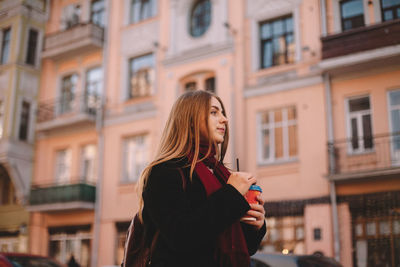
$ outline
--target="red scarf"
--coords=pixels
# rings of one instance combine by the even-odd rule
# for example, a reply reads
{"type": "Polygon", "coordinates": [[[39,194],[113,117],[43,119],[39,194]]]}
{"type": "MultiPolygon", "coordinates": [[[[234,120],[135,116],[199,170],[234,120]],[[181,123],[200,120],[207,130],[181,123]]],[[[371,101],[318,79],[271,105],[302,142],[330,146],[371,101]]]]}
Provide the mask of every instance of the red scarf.
{"type": "MultiPolygon", "coordinates": [[[[240,222],[238,220],[218,236],[215,254],[215,259],[219,264],[219,266],[244,267],[250,266],[250,259],[247,246],[240,222]]],[[[208,196],[222,187],[222,182],[226,183],[230,175],[230,173],[221,162],[218,162],[215,157],[216,152],[213,145],[211,151],[206,159],[201,162],[198,162],[195,167],[195,171],[205,188],[207,195],[208,196]],[[213,169],[214,175],[209,169],[207,168],[213,169]]],[[[208,148],[208,143],[206,144],[200,143],[200,156],[203,157],[207,154],[208,148]]]]}

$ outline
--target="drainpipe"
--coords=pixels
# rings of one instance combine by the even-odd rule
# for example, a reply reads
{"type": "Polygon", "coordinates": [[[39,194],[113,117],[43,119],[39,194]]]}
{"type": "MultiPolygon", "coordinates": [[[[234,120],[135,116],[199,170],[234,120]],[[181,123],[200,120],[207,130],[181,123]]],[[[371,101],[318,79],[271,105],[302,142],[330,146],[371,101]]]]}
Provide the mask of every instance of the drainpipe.
{"type": "Polygon", "coordinates": [[[102,88],[100,105],[97,107],[96,118],[96,131],[98,135],[98,142],[97,165],[97,171],[98,177],[96,185],[95,211],[94,218],[94,224],[92,248],[91,257],[91,267],[97,267],[98,265],[99,250],[100,236],[101,220],[102,198],[102,193],[104,174],[103,169],[104,157],[105,153],[104,148],[104,133],[103,129],[104,125],[105,110],[106,98],[107,78],[108,56],[108,42],[109,40],[108,35],[109,31],[108,30],[110,19],[110,9],[111,7],[110,0],[105,0],[105,22],[103,36],[103,49],[102,53],[103,57],[102,62],[103,82],[103,88],[102,88]]]}
{"type": "MultiPolygon", "coordinates": [[[[328,135],[328,146],[329,168],[329,174],[333,174],[335,170],[335,153],[333,143],[334,136],[333,129],[332,103],[331,94],[331,86],[329,74],[325,73],[323,76],[326,100],[326,107],[328,135]]],[[[330,183],[330,198],[332,209],[332,213],[334,240],[334,256],[337,261],[340,262],[340,244],[339,225],[338,221],[337,200],[336,195],[335,182],[331,180],[330,183]]]]}

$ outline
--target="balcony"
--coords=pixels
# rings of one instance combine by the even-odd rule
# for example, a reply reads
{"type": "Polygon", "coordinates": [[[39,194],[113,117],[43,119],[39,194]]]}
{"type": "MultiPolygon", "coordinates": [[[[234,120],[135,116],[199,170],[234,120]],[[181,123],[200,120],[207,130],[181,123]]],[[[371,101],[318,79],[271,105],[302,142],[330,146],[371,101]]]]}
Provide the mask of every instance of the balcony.
{"type": "Polygon", "coordinates": [[[387,134],[377,135],[372,137],[356,138],[335,141],[328,145],[328,151],[333,154],[334,160],[334,166],[330,166],[330,173],[327,177],[331,180],[339,181],[359,179],[370,179],[386,177],[387,178],[391,178],[400,174],[400,133],[393,133],[391,134],[387,134]]]}
{"type": "Polygon", "coordinates": [[[103,28],[97,25],[92,23],[88,23],[84,24],[81,23],[62,31],[47,35],[44,42],[44,49],[42,53],[42,58],[59,59],[69,57],[78,54],[99,49],[103,47],[104,36],[104,32],[103,28]]]}
{"type": "Polygon", "coordinates": [[[77,210],[94,210],[94,206],[96,193],[96,186],[84,182],[80,182],[75,184],[61,184],[39,185],[34,185],[31,187],[28,210],[36,212],[50,212],[54,211],[77,210]]]}
{"type": "Polygon", "coordinates": [[[37,120],[36,131],[46,131],[58,129],[68,126],[94,126],[96,119],[96,112],[99,107],[101,98],[95,94],[86,94],[82,95],[66,94],[59,99],[47,101],[39,103],[37,114],[37,120]]]}
{"type": "Polygon", "coordinates": [[[350,67],[357,72],[356,67],[370,68],[372,66],[377,67],[376,62],[385,66],[388,64],[398,64],[400,61],[400,20],[398,19],[364,27],[357,28],[344,32],[327,36],[321,38],[322,46],[322,61],[320,65],[323,70],[330,70],[338,68],[350,67]]]}

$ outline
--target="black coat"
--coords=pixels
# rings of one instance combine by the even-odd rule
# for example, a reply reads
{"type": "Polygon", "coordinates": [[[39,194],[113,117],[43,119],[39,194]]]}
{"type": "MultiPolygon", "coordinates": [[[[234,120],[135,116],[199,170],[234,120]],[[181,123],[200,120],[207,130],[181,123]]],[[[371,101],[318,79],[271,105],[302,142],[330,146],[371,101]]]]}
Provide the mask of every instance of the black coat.
{"type": "MultiPolygon", "coordinates": [[[[208,197],[201,181],[194,171],[192,183],[189,179],[189,168],[182,168],[185,162],[176,160],[163,163],[153,167],[149,176],[143,195],[144,203],[143,216],[144,224],[149,231],[146,231],[147,241],[150,243],[153,235],[158,229],[160,234],[151,257],[152,266],[174,267],[181,266],[211,267],[217,266],[213,259],[217,236],[233,223],[239,220],[250,208],[246,200],[233,186],[226,184],[208,197]],[[185,180],[183,182],[182,173],[185,180]],[[182,172],[177,169],[181,168],[182,172]]],[[[255,253],[266,231],[266,224],[258,231],[252,226],[241,223],[250,255],[255,253]]]]}

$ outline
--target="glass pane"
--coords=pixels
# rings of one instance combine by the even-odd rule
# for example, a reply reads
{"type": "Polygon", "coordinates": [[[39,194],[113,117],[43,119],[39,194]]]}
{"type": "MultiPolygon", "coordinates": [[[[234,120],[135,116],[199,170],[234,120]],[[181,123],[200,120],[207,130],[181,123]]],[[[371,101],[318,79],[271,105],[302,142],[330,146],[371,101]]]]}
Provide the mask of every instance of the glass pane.
{"type": "Polygon", "coordinates": [[[379,224],[379,231],[380,235],[389,235],[390,233],[390,226],[388,221],[380,221],[379,224]]]}
{"type": "Polygon", "coordinates": [[[263,58],[262,67],[264,68],[271,67],[273,64],[273,57],[272,44],[269,40],[269,42],[265,42],[263,46],[263,58]]]}
{"type": "Polygon", "coordinates": [[[384,13],[384,21],[392,20],[393,18],[393,11],[391,10],[386,10],[384,13]]]}
{"type": "Polygon", "coordinates": [[[392,222],[393,234],[400,234],[400,220],[395,220],[392,222]]]}
{"type": "Polygon", "coordinates": [[[367,235],[375,235],[376,233],[376,226],[375,222],[368,222],[366,225],[366,229],[367,235]]]}
{"type": "Polygon", "coordinates": [[[363,14],[363,1],[361,0],[352,0],[350,1],[342,1],[341,4],[341,8],[342,18],[346,18],[353,17],[358,15],[363,14]]]}
{"type": "Polygon", "coordinates": [[[304,231],[303,227],[296,227],[296,240],[299,240],[304,239],[304,231]]]}
{"type": "Polygon", "coordinates": [[[266,23],[261,26],[261,39],[267,39],[271,37],[272,33],[271,25],[270,23],[266,23]]]}
{"type": "Polygon", "coordinates": [[[261,123],[264,124],[268,124],[269,122],[269,117],[270,113],[268,112],[264,113],[261,115],[261,123]]]}
{"type": "Polygon", "coordinates": [[[268,129],[264,130],[263,130],[262,134],[263,150],[262,149],[263,154],[264,155],[262,155],[264,159],[269,159],[270,157],[270,133],[268,129]]]}
{"type": "Polygon", "coordinates": [[[393,138],[393,148],[396,150],[400,150],[400,108],[399,110],[395,110],[391,111],[392,128],[393,138]]]}
{"type": "Polygon", "coordinates": [[[295,107],[289,107],[287,110],[288,116],[288,120],[295,120],[296,118],[296,111],[295,107]]]}
{"type": "Polygon", "coordinates": [[[361,111],[365,110],[369,110],[370,108],[370,104],[369,97],[361,97],[363,98],[351,99],[349,101],[349,108],[350,112],[361,111]]]}
{"type": "Polygon", "coordinates": [[[363,128],[364,144],[364,148],[372,148],[373,146],[372,128],[371,125],[371,116],[369,115],[365,115],[363,116],[362,117],[363,128]]]}
{"type": "Polygon", "coordinates": [[[292,157],[297,156],[297,146],[298,148],[297,141],[297,126],[295,125],[293,125],[288,127],[289,141],[289,156],[292,157]]]}
{"type": "Polygon", "coordinates": [[[272,21],[273,32],[274,36],[279,36],[283,34],[284,32],[284,25],[283,20],[277,20],[273,22],[272,21]]]}
{"type": "Polygon", "coordinates": [[[363,224],[359,223],[357,224],[356,224],[355,228],[356,236],[363,236],[363,224]]]}
{"type": "Polygon", "coordinates": [[[278,127],[276,128],[275,129],[275,158],[278,159],[283,157],[283,131],[282,127],[278,127]]]}
{"type": "Polygon", "coordinates": [[[390,92],[390,104],[391,106],[400,105],[400,90],[398,91],[394,91],[390,92]]]}
{"type": "Polygon", "coordinates": [[[357,263],[357,267],[367,267],[368,251],[368,245],[366,240],[359,240],[357,241],[356,242],[356,251],[357,263]]]}
{"type": "Polygon", "coordinates": [[[293,19],[294,18],[290,17],[286,19],[285,24],[286,28],[286,32],[293,32],[293,19]]]}
{"type": "Polygon", "coordinates": [[[390,7],[396,5],[400,5],[400,0],[382,0],[382,7],[385,8],[390,7]]]}
{"type": "Polygon", "coordinates": [[[354,119],[351,119],[351,136],[352,148],[354,149],[358,149],[359,145],[358,144],[358,133],[357,122],[356,118],[352,118],[354,119]]]}

